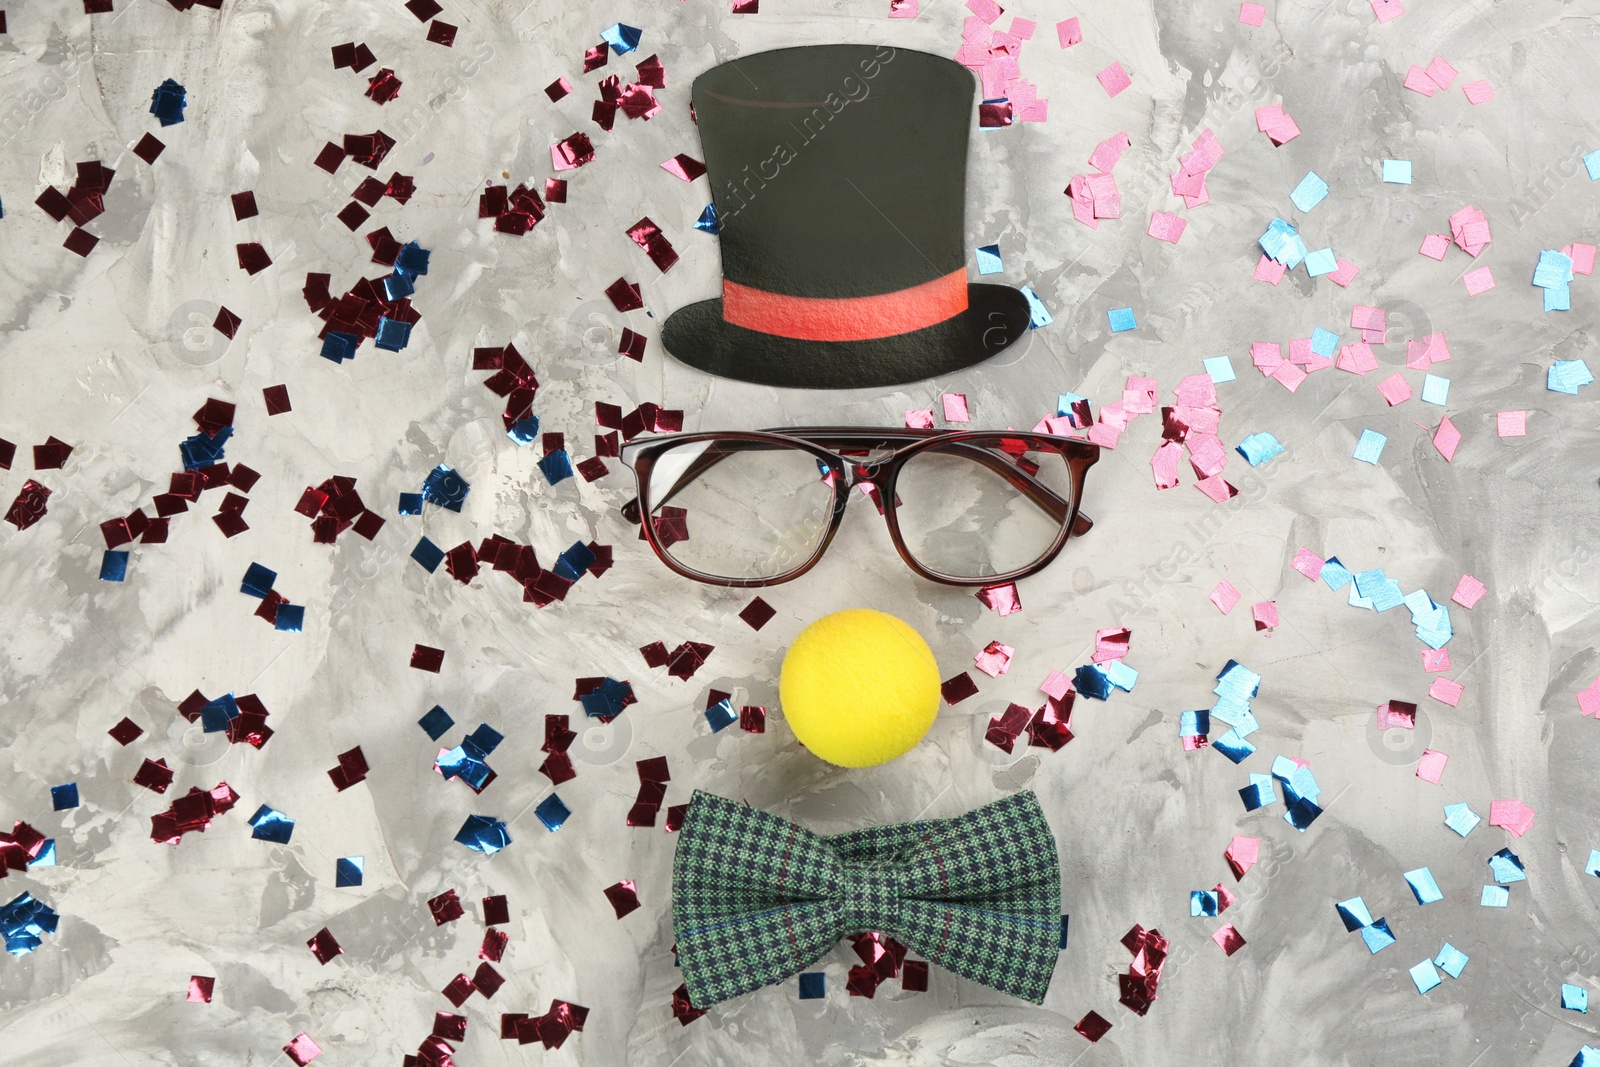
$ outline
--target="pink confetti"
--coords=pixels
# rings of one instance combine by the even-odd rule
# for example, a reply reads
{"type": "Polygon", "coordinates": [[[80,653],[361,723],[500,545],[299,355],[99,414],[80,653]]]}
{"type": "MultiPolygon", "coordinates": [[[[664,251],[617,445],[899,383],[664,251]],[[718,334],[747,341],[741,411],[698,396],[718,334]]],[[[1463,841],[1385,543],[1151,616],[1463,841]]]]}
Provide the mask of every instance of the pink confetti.
{"type": "Polygon", "coordinates": [[[1240,593],[1229,581],[1221,580],[1209,595],[1209,598],[1222,614],[1227,615],[1242,597],[1240,593]]]}
{"type": "Polygon", "coordinates": [[[322,1050],[306,1033],[301,1032],[287,1044],[282,1049],[295,1064],[303,1067],[319,1056],[322,1050]]]}
{"type": "Polygon", "coordinates": [[[1195,486],[1210,498],[1219,503],[1224,503],[1237,494],[1237,489],[1218,475],[1214,475],[1196,481],[1195,486]]]}
{"type": "Polygon", "coordinates": [[[1103,173],[1110,173],[1119,161],[1123,154],[1132,145],[1129,136],[1125,131],[1110,136],[1099,143],[1088,161],[1091,166],[1103,173]]]}
{"type": "Polygon", "coordinates": [[[1475,296],[1494,288],[1495,284],[1490,268],[1486,266],[1468,272],[1462,278],[1469,296],[1475,296]]]}
{"type": "Polygon", "coordinates": [[[1475,105],[1490,102],[1494,99],[1493,89],[1487,80],[1480,80],[1474,82],[1463,84],[1463,90],[1469,102],[1475,105]]]}
{"type": "Polygon", "coordinates": [[[1003,13],[1003,9],[993,0],[967,0],[966,7],[987,24],[993,25],[1003,13]]]}
{"type": "Polygon", "coordinates": [[[1259,260],[1254,273],[1254,280],[1263,281],[1275,286],[1280,283],[1286,272],[1286,265],[1270,258],[1263,253],[1259,260]]]}
{"type": "Polygon", "coordinates": [[[1356,265],[1342,258],[1336,258],[1336,270],[1328,275],[1329,279],[1343,288],[1348,288],[1360,270],[1356,265]]]}
{"type": "Polygon", "coordinates": [[[1403,82],[1403,87],[1429,97],[1433,96],[1438,89],[1437,85],[1432,79],[1424,68],[1416,65],[1411,65],[1403,82]]]}
{"type": "Polygon", "coordinates": [[[1225,924],[1212,934],[1212,938],[1221,948],[1227,956],[1232,956],[1247,943],[1231,922],[1225,924]]]}
{"type": "Polygon", "coordinates": [[[1082,42],[1083,38],[1078,17],[1072,17],[1057,24],[1058,39],[1061,47],[1066,48],[1082,42]]]}
{"type": "Polygon", "coordinates": [[[1441,56],[1436,55],[1426,68],[1427,75],[1441,90],[1449,90],[1459,72],[1441,56]]]}
{"type": "Polygon", "coordinates": [[[1409,702],[1390,700],[1376,708],[1377,730],[1384,731],[1396,728],[1414,730],[1417,710],[1416,705],[1409,702]]]}
{"type": "Polygon", "coordinates": [[[1009,31],[1010,35],[1024,41],[1031,40],[1037,27],[1036,21],[1014,16],[1009,31]]]}
{"type": "Polygon", "coordinates": [[[1175,441],[1166,441],[1158,448],[1152,457],[1151,463],[1155,485],[1158,490],[1169,489],[1178,486],[1183,450],[1183,446],[1175,441]]]}
{"type": "Polygon", "coordinates": [[[1387,331],[1386,309],[1358,304],[1353,306],[1350,319],[1350,327],[1361,330],[1387,331]]]}
{"type": "Polygon", "coordinates": [[[1577,697],[1582,716],[1594,716],[1600,719],[1600,678],[1597,678],[1588,688],[1580,692],[1577,697]]]}
{"type": "Polygon", "coordinates": [[[1420,759],[1416,772],[1416,777],[1436,785],[1441,784],[1442,775],[1449,757],[1444,753],[1429,749],[1425,749],[1420,759]]]}
{"type": "Polygon", "coordinates": [[[1486,586],[1473,576],[1464,574],[1459,581],[1451,599],[1470,611],[1486,592],[1486,586]]]}
{"type": "Polygon", "coordinates": [[[1429,690],[1429,696],[1453,707],[1457,706],[1464,691],[1464,685],[1442,676],[1434,678],[1429,690]]]}
{"type": "Polygon", "coordinates": [[[1270,630],[1276,628],[1280,623],[1278,610],[1275,601],[1265,601],[1254,604],[1252,608],[1252,613],[1257,631],[1270,630]]]}
{"type": "Polygon", "coordinates": [[[1423,668],[1426,673],[1436,673],[1449,670],[1451,663],[1448,648],[1432,649],[1426,649],[1421,650],[1423,668]]]}
{"type": "Polygon", "coordinates": [[[1301,548],[1297,553],[1292,562],[1291,567],[1313,581],[1319,578],[1324,565],[1324,559],[1307,549],[1301,548]]]}
{"type": "Polygon", "coordinates": [[[1369,344],[1363,341],[1343,347],[1336,363],[1338,369],[1361,375],[1377,369],[1377,360],[1369,344]]]}
{"type": "Polygon", "coordinates": [[[1378,23],[1383,24],[1394,20],[1405,12],[1400,0],[1371,0],[1371,4],[1378,23]]]}
{"type": "Polygon", "coordinates": [[[1443,261],[1450,243],[1449,237],[1441,234],[1427,234],[1419,250],[1420,254],[1438,261],[1443,261]]]}
{"type": "Polygon", "coordinates": [[[889,18],[916,18],[918,14],[918,0],[891,0],[889,18]]]}
{"type": "Polygon", "coordinates": [[[1149,236],[1168,243],[1177,244],[1186,229],[1187,221],[1171,213],[1156,211],[1152,215],[1147,232],[1149,236]]]}
{"type": "Polygon", "coordinates": [[[1072,681],[1069,677],[1058,670],[1053,669],[1039,688],[1043,692],[1052,699],[1058,702],[1064,700],[1067,694],[1073,691],[1072,681]]]}
{"type": "Polygon", "coordinates": [[[991,677],[998,677],[1008,671],[1015,648],[993,640],[975,656],[975,664],[978,669],[991,677]]]}
{"type": "Polygon", "coordinates": [[[942,403],[945,421],[951,423],[968,423],[970,419],[966,395],[958,393],[951,393],[942,395],[942,403]]]}
{"type": "Polygon", "coordinates": [[[1241,835],[1235,835],[1225,851],[1225,857],[1237,880],[1241,880],[1245,873],[1259,861],[1260,839],[1241,835]]]}
{"type": "Polygon", "coordinates": [[[1119,62],[1115,62],[1099,72],[1096,76],[1109,96],[1114,98],[1131,85],[1131,79],[1119,62]]]}
{"type": "Polygon", "coordinates": [[[1526,411],[1502,411],[1497,413],[1497,428],[1498,436],[1502,438],[1526,436],[1526,411]]]}
{"type": "Polygon", "coordinates": [[[1569,254],[1573,261],[1572,269],[1575,274],[1592,275],[1596,259],[1597,247],[1590,244],[1575,242],[1570,247],[1569,254]]]}
{"type": "Polygon", "coordinates": [[[912,429],[934,429],[934,421],[932,409],[912,409],[905,412],[905,426],[912,429]]]}
{"type": "Polygon", "coordinates": [[[1003,617],[1021,610],[1020,597],[1015,583],[1007,583],[1000,585],[983,587],[975,595],[984,605],[1003,617]]]}
{"type": "Polygon", "coordinates": [[[1519,800],[1493,801],[1490,806],[1489,824],[1507,829],[1513,836],[1520,837],[1530,829],[1535,817],[1535,812],[1519,800]]]}
{"type": "Polygon", "coordinates": [[[1461,434],[1448,417],[1444,417],[1436,431],[1433,438],[1433,444],[1442,456],[1448,461],[1453,461],[1453,457],[1462,438],[1461,434]]]}
{"type": "Polygon", "coordinates": [[[1265,6],[1245,1],[1241,5],[1237,22],[1256,27],[1261,27],[1264,22],[1266,11],[1265,6]]]}
{"type": "Polygon", "coordinates": [[[701,162],[694,159],[686,154],[680,153],[672,159],[662,163],[661,168],[686,182],[691,182],[706,173],[706,166],[701,162]]]}
{"type": "Polygon", "coordinates": [[[1391,407],[1399,404],[1412,398],[1413,394],[1411,387],[1403,375],[1397,373],[1379,384],[1378,389],[1391,407]]]}
{"type": "Polygon", "coordinates": [[[1096,630],[1096,647],[1091,660],[1096,663],[1101,663],[1125,658],[1128,652],[1131,640],[1131,631],[1126,628],[1110,628],[1096,630]]]}

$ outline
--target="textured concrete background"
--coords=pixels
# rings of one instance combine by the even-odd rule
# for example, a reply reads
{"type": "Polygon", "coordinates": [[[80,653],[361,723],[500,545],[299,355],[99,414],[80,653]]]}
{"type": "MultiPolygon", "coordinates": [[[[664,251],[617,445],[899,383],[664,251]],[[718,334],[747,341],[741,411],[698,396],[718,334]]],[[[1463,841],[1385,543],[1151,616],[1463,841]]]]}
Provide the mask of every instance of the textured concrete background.
{"type": "Polygon", "coordinates": [[[727,1],[449,3],[441,17],[462,27],[453,50],[436,47],[398,3],[226,2],[221,12],[123,0],[93,18],[66,1],[12,6],[0,45],[0,436],[24,446],[0,485],[7,502],[30,475],[52,488],[48,517],[25,532],[0,524],[2,817],[28,820],[56,839],[61,865],[11,876],[0,897],[28,889],[62,913],[61,931],[30,956],[0,959],[0,1062],[46,1065],[270,1063],[304,1029],[332,1064],[395,1063],[428,1032],[450,976],[476,965],[478,915],[435,929],[423,902],[446,889],[511,897],[506,988],[473,1002],[458,1063],[711,1064],[1565,1064],[1600,1027],[1559,1005],[1560,983],[1594,984],[1600,883],[1582,872],[1597,834],[1593,730],[1574,698],[1599,673],[1595,390],[1546,392],[1551,360],[1593,358],[1594,278],[1575,279],[1572,312],[1546,314],[1528,281],[1540,249],[1600,238],[1600,213],[1578,157],[1600,146],[1600,4],[1421,0],[1382,26],[1365,0],[1269,0],[1262,29],[1238,25],[1234,0],[1015,5],[1041,27],[1018,61],[1050,105],[1049,122],[973,134],[966,243],[1001,245],[1008,282],[1033,286],[1056,319],[992,362],[945,380],[865,393],[787,393],[710,379],[666,358],[656,336],[665,313],[717,291],[717,242],[690,227],[710,195],[658,169],[677,152],[701,156],[687,106],[691,78],[719,61],[789,43],[876,41],[953,56],[967,12],[953,0],[924,0],[918,19],[889,20],[887,0],[763,0],[760,15],[730,16],[727,1]],[[689,430],[825,421],[892,425],[951,390],[968,394],[976,427],[1031,426],[1063,390],[1115,402],[1129,374],[1158,378],[1162,400],[1209,355],[1230,354],[1240,380],[1219,387],[1224,442],[1268,429],[1289,451],[1255,472],[1233,457],[1231,503],[1151,485],[1159,418],[1140,419],[1092,474],[1086,504],[1098,527],[1022,590],[1023,612],[1000,619],[967,593],[921,583],[900,566],[876,517],[858,503],[827,560],[805,580],[766,594],[779,615],[758,634],[735,617],[749,597],[672,578],[615,512],[632,493],[626,472],[549,487],[503,429],[470,349],[513,340],[542,381],[536,412],[586,457],[595,401],[684,408],[689,430]],[[827,957],[828,1000],[799,1002],[792,982],[725,1005],[684,1029],[671,1017],[670,834],[624,826],[640,757],[669,757],[669,804],[707,788],[831,831],[921,815],[951,815],[1025,786],[1038,791],[1059,837],[1073,937],[1041,1009],[935,971],[929,993],[845,997],[846,948],[827,957]],[[824,612],[858,605],[900,614],[927,636],[948,678],[991,639],[1016,646],[1011,672],[941,717],[913,753],[877,770],[835,770],[799,749],[776,708],[776,669],[793,634],[824,612]],[[377,126],[400,141],[384,166],[417,176],[411,204],[383,203],[372,221],[433,250],[410,348],[325,362],[299,291],[307,271],[331,271],[337,293],[368,272],[365,242],[332,219],[364,171],[310,165],[323,141],[377,126]],[[228,458],[260,470],[243,536],[222,538],[210,496],[159,546],[136,546],[126,583],[99,583],[100,524],[159,493],[206,397],[240,404],[228,458]],[[1361,611],[1287,566],[1300,547],[1388,574],[1444,603],[1463,572],[1490,589],[1472,612],[1450,604],[1459,707],[1432,700],[1406,613],[1361,611]],[[615,569],[541,611],[495,574],[463,587],[406,558],[420,532],[444,546],[501,532],[551,557],[576,538],[616,545],[615,569]],[[1096,627],[1131,626],[1135,691],[1078,705],[1073,744],[1007,756],[981,741],[987,717],[1089,658],[1096,627]],[[630,678],[640,703],[575,743],[570,823],[554,836],[536,823],[544,713],[571,712],[574,677],[630,678]],[[1249,344],[1347,328],[1353,303],[1388,307],[1390,331],[1373,376],[1322,371],[1292,395],[1249,367],[1249,344]],[[546,178],[549,144],[577,129],[596,137],[596,162],[568,176],[571,198],[522,239],[493,233],[475,214],[483,182],[546,178]],[[1231,657],[1261,672],[1259,753],[1242,766],[1178,743],[1179,711],[1209,706],[1212,676],[1231,657]],[[417,717],[433,703],[506,732],[483,796],[437,778],[417,717]],[[1276,213],[1363,269],[1348,291],[1298,272],[1276,288],[1252,280],[1256,239],[1276,213]],[[66,232],[30,202],[90,157],[118,171],[87,260],[59,247],[66,232]],[[293,505],[303,486],[344,474],[389,521],[376,539],[317,546],[293,505]],[[1245,815],[1236,791],[1280,753],[1310,761],[1327,813],[1302,835],[1271,809],[1245,815]],[[661,115],[602,134],[588,119],[596,80],[655,52],[668,69],[661,115]],[[189,728],[174,705],[195,688],[259,694],[278,733],[261,752],[189,728]],[[1085,229],[1061,191],[1099,141],[1126,129],[1133,146],[1117,168],[1125,217],[1085,229]],[[1404,367],[1406,341],[1441,330],[1453,352],[1449,406],[1386,405],[1375,382],[1404,367]],[[1228,914],[1249,944],[1225,958],[1187,892],[1229,881],[1222,853],[1235,832],[1261,837],[1263,855],[1228,914]],[[1115,1004],[1123,932],[1138,921],[1174,942],[1158,1001],[1142,1020],[1115,1004]],[[1415,249],[1469,202],[1489,215],[1495,290],[1468,299],[1459,249],[1439,264],[1415,249]],[[238,808],[175,848],[149,842],[149,818],[177,793],[224,778],[243,794],[238,808]],[[543,1012],[553,996],[591,1007],[587,1028],[554,1053],[497,1040],[500,1011],[543,1012]],[[1166,187],[1180,154],[1208,127],[1228,151],[1209,177],[1211,203],[1187,211],[1166,187]],[[1486,823],[1463,840],[1442,826],[1442,804],[1513,798],[1538,812],[1522,840],[1486,823]],[[463,513],[397,517],[395,499],[443,461],[473,485],[463,513]],[[307,609],[303,635],[275,633],[237,586],[251,560],[278,570],[278,590],[307,609]],[[1403,91],[1404,71],[1438,54],[1495,89],[1492,104],[1403,91]],[[698,709],[713,685],[775,708],[767,734],[711,733],[698,709]],[[364,40],[405,82],[399,99],[379,108],[327,49],[364,40]],[[636,649],[654,640],[713,643],[711,659],[687,684],[644,666],[636,649]],[[1374,957],[1336,919],[1333,901],[1360,893],[1400,940],[1374,957]],[[1488,855],[1509,843],[1529,868],[1506,911],[1478,906],[1488,855]],[[1472,957],[1462,977],[1419,997],[1405,972],[1449,940],[1472,957]],[[469,811],[507,819],[515,842],[488,860],[450,841],[469,811]],[[584,77],[581,54],[617,19],[644,30],[642,49],[584,77]],[[661,276],[622,232],[643,214],[657,220],[684,258],[661,276]],[[289,847],[251,840],[244,820],[262,802],[299,820],[289,847]],[[167,76],[188,87],[188,121],[158,131],[147,102],[167,76]],[[1281,101],[1305,133],[1279,149],[1254,128],[1253,108],[1281,101]],[[358,743],[374,768],[367,783],[336,795],[323,772],[358,743]],[[65,470],[31,474],[28,448],[53,433],[76,448],[65,470]],[[1373,707],[1391,698],[1419,702],[1417,730],[1377,733],[1373,707]],[[619,273],[643,284],[647,310],[617,315],[601,292],[619,273]],[[1287,195],[1309,168],[1334,189],[1303,221],[1287,195]],[[1151,210],[1174,210],[1191,224],[1176,248],[1144,236],[1151,210]],[[178,769],[165,799],[130,783],[146,755],[178,769]],[[1428,864],[1446,899],[1419,908],[1400,874],[1428,864]],[[600,889],[634,878],[644,907],[617,922],[600,889]],[[319,968],[303,942],[326,924],[347,951],[319,968]],[[334,889],[334,857],[366,856],[364,887],[334,889]],[[1441,788],[1413,776],[1424,746],[1450,754],[1441,788]],[[642,365],[612,355],[623,324],[651,338],[642,365]],[[261,240],[275,264],[248,278],[231,246],[261,240]],[[1452,464],[1430,442],[1445,412],[1465,436],[1452,464]],[[1350,458],[1366,427],[1390,437],[1377,467],[1350,458]],[[1070,1029],[1091,1008],[1116,1025],[1093,1047],[1070,1029]],[[447,650],[439,676],[407,668],[417,641],[447,650]],[[1223,576],[1246,598],[1225,618],[1205,598],[1223,576]],[[1117,59],[1133,87],[1109,99],[1093,75],[1117,59]],[[1498,410],[1529,411],[1526,438],[1496,437],[1498,410]],[[1380,160],[1411,159],[1412,187],[1380,184],[1380,160]],[[259,390],[282,382],[295,410],[267,419],[259,390]],[[244,319],[231,344],[206,326],[222,303],[244,319]],[[217,976],[214,1004],[183,1001],[190,974],[217,976]],[[169,145],[153,168],[128,150],[151,129],[169,145]],[[79,783],[83,806],[53,814],[48,786],[79,783]],[[105,731],[126,713],[148,733],[124,750],[105,731]],[[261,216],[235,223],[227,196],[254,188],[261,216]],[[1257,634],[1248,605],[1271,598],[1284,622],[1257,634]],[[1076,14],[1085,42],[1059,49],[1053,24],[1076,14]],[[1107,309],[1134,307],[1138,330],[1110,336],[1107,309]],[[551,105],[541,87],[565,74],[577,92],[551,105]]]}

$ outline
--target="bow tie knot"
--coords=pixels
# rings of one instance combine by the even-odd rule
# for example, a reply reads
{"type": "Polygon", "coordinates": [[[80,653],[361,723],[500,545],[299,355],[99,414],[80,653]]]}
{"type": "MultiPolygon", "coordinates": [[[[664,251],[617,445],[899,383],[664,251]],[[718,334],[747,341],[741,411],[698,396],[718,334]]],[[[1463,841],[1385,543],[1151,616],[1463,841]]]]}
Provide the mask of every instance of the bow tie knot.
{"type": "Polygon", "coordinates": [[[848,933],[857,933],[885,930],[892,932],[898,925],[900,901],[904,880],[902,870],[897,866],[874,862],[846,862],[843,867],[841,896],[844,909],[844,924],[848,933]]]}

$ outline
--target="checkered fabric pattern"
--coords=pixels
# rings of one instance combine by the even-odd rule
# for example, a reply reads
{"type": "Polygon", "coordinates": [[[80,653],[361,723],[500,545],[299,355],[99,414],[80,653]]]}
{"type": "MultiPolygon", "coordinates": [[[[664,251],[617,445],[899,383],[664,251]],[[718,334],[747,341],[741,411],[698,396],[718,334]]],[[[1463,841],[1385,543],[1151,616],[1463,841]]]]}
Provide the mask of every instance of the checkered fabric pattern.
{"type": "Polygon", "coordinates": [[[926,958],[962,976],[1033,1003],[1042,1003],[1059,953],[1060,872],[1054,839],[1035,794],[1025,791],[956,817],[877,827],[829,837],[814,834],[784,819],[696,790],[681,830],[674,863],[673,914],[679,962],[692,1004],[699,1009],[786,978],[814,963],[846,934],[875,931],[892,936],[926,958]]]}

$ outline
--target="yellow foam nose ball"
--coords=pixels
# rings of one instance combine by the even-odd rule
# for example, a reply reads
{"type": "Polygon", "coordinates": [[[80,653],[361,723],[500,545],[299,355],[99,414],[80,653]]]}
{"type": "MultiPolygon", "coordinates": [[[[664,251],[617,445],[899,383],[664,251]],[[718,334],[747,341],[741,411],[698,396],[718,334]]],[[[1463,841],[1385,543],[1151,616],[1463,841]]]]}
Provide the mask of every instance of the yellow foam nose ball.
{"type": "Polygon", "coordinates": [[[784,716],[797,738],[819,758],[842,767],[872,767],[905,754],[923,738],[935,719],[941,694],[939,670],[930,648],[917,632],[898,618],[875,610],[855,609],[834,613],[814,622],[799,634],[785,657],[780,674],[780,697],[784,716]]]}

